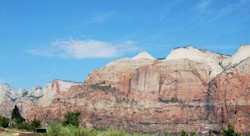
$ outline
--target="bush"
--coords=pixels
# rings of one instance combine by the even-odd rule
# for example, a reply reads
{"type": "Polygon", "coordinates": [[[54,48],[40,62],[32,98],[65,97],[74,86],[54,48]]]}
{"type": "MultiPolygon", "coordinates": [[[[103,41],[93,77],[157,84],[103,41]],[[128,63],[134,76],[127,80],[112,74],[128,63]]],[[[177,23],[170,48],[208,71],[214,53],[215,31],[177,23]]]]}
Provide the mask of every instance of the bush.
{"type": "Polygon", "coordinates": [[[122,129],[113,129],[112,127],[106,131],[103,135],[104,136],[129,136],[129,134],[122,129]]]}
{"type": "Polygon", "coordinates": [[[80,112],[72,112],[68,111],[64,116],[65,120],[63,123],[63,125],[70,125],[78,127],[79,125],[80,119],[79,121],[80,112]]]}
{"type": "Polygon", "coordinates": [[[48,135],[51,136],[63,136],[64,135],[62,129],[63,131],[63,126],[60,124],[56,124],[58,123],[53,122],[48,129],[48,135]]]}
{"type": "Polygon", "coordinates": [[[31,129],[30,125],[26,122],[22,122],[17,124],[16,125],[17,130],[18,129],[25,130],[31,130],[31,129]]]}
{"type": "Polygon", "coordinates": [[[0,127],[2,127],[7,128],[9,125],[9,120],[10,122],[9,118],[8,118],[1,116],[0,117],[0,127]]]}
{"type": "Polygon", "coordinates": [[[36,130],[34,129],[39,128],[41,127],[41,121],[36,119],[35,119],[31,121],[30,126],[32,130],[36,130]]]}
{"type": "Polygon", "coordinates": [[[234,128],[229,122],[228,127],[227,129],[223,128],[222,136],[241,136],[241,134],[240,133],[236,133],[234,130],[234,128]]]}
{"type": "Polygon", "coordinates": [[[166,100],[159,97],[158,100],[159,102],[168,103],[176,103],[183,104],[184,102],[183,101],[178,99],[179,98],[174,98],[174,97],[170,99],[168,99],[166,100]]]}
{"type": "Polygon", "coordinates": [[[116,88],[111,86],[110,84],[108,85],[104,84],[106,83],[104,82],[100,83],[92,84],[89,86],[94,89],[99,89],[103,91],[108,91],[112,92],[116,91],[116,88]]]}
{"type": "Polygon", "coordinates": [[[91,131],[86,128],[74,128],[72,131],[73,136],[97,136],[97,132],[95,131],[91,131]]]}
{"type": "Polygon", "coordinates": [[[189,134],[184,130],[181,131],[181,136],[189,136],[189,134]]]}
{"type": "Polygon", "coordinates": [[[198,134],[194,131],[193,131],[190,133],[189,133],[184,130],[181,131],[181,136],[196,136],[198,134]]]}

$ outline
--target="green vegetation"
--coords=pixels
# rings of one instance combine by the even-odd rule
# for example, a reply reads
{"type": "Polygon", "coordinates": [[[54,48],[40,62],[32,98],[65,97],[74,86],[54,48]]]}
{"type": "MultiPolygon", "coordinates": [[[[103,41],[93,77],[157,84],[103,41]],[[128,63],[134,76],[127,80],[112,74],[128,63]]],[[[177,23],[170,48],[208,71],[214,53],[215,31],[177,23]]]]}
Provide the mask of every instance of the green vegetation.
{"type": "Polygon", "coordinates": [[[17,106],[15,105],[14,109],[13,110],[11,115],[11,119],[15,121],[15,122],[19,124],[20,123],[24,122],[25,120],[21,115],[17,106]]]}
{"type": "MultiPolygon", "coordinates": [[[[111,128],[106,131],[98,131],[94,129],[90,130],[86,128],[80,128],[72,126],[64,126],[60,124],[54,123],[52,123],[48,129],[48,131],[47,136],[153,136],[153,135],[138,133],[128,133],[122,129],[115,129],[111,128]]],[[[43,136],[42,134],[41,136],[43,136]]]]}
{"type": "Polygon", "coordinates": [[[11,115],[11,119],[4,117],[0,116],[0,127],[6,128],[10,128],[15,129],[29,131],[34,131],[35,129],[40,127],[41,125],[41,121],[36,119],[31,121],[26,121],[21,115],[17,106],[15,106],[13,110],[11,115]]]}
{"type": "Polygon", "coordinates": [[[234,131],[234,128],[229,122],[228,127],[227,129],[223,128],[222,136],[241,136],[241,134],[234,131]]]}
{"type": "Polygon", "coordinates": [[[70,125],[78,127],[79,125],[80,119],[79,121],[80,112],[69,112],[69,111],[64,115],[65,121],[64,120],[63,125],[70,125]]]}
{"type": "Polygon", "coordinates": [[[197,133],[193,131],[190,133],[189,133],[184,130],[181,131],[181,136],[197,136],[197,133]]]}
{"type": "Polygon", "coordinates": [[[102,83],[91,84],[90,87],[94,89],[100,89],[100,90],[113,92],[117,89],[116,88],[111,86],[110,84],[108,85],[105,84],[105,82],[100,82],[102,83]]]}
{"type": "MultiPolygon", "coordinates": [[[[68,111],[64,116],[65,119],[61,124],[53,122],[48,128],[46,134],[36,134],[39,136],[154,136],[153,134],[133,133],[129,133],[125,131],[122,129],[115,129],[111,128],[105,131],[101,131],[94,129],[88,130],[90,129],[79,127],[80,119],[79,121],[80,112],[72,112],[68,111]]],[[[15,106],[12,113],[12,117],[11,119],[1,116],[0,115],[0,136],[7,136],[7,135],[11,136],[16,134],[17,133],[32,133],[27,131],[33,131],[37,128],[41,128],[41,121],[39,120],[25,121],[25,120],[21,115],[17,106],[15,106]],[[9,128],[7,129],[1,129],[2,128],[9,128]]],[[[234,128],[230,123],[227,128],[223,128],[221,132],[222,132],[221,136],[241,136],[241,134],[234,131],[234,128]]],[[[196,136],[200,135],[193,131],[192,132],[188,132],[184,130],[183,129],[180,135],[181,136],[196,136]]],[[[150,125],[149,123],[145,122],[141,122],[142,125],[150,125]]],[[[176,102],[178,100],[174,99],[168,100],[172,102],[172,101],[176,102]]],[[[212,136],[216,136],[213,133],[209,135],[212,136]]]]}
{"type": "Polygon", "coordinates": [[[174,97],[170,99],[168,99],[166,100],[159,97],[158,100],[159,102],[168,103],[176,103],[183,104],[183,101],[178,99],[179,98],[174,98],[174,97]]]}
{"type": "Polygon", "coordinates": [[[7,128],[9,126],[9,122],[10,120],[8,118],[1,116],[0,117],[0,127],[7,128]]]}
{"type": "Polygon", "coordinates": [[[30,126],[32,130],[36,130],[34,129],[39,128],[41,127],[41,121],[36,119],[35,119],[31,121],[30,126]]]}

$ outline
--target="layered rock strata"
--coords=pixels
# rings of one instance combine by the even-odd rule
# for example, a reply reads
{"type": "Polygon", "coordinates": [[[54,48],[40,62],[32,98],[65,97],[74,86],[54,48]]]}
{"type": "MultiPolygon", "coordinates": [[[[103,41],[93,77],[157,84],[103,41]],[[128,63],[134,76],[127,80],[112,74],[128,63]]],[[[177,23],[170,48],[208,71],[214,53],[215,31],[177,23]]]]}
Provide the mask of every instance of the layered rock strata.
{"type": "Polygon", "coordinates": [[[237,131],[244,133],[250,133],[250,46],[246,45],[241,47],[234,55],[228,56],[190,47],[180,48],[174,49],[166,59],[156,59],[144,51],[133,58],[125,58],[113,61],[102,68],[92,71],[83,83],[70,83],[62,87],[60,82],[54,81],[47,87],[49,91],[37,100],[37,105],[31,107],[30,112],[25,116],[29,119],[39,118],[43,120],[43,124],[47,125],[53,120],[62,120],[64,115],[68,110],[81,112],[81,125],[91,128],[102,129],[106,129],[111,126],[120,127],[132,132],[165,133],[178,133],[184,129],[188,131],[197,131],[204,134],[210,131],[218,131],[229,123],[233,123],[237,131]]]}

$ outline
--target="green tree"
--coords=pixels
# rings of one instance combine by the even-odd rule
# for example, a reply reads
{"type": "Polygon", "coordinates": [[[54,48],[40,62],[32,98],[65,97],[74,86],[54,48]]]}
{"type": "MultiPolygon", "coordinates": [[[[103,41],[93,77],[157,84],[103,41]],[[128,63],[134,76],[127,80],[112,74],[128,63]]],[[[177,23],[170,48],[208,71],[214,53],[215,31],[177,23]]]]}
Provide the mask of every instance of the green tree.
{"type": "Polygon", "coordinates": [[[32,130],[36,130],[34,129],[39,128],[41,127],[41,121],[36,119],[35,119],[31,121],[30,126],[32,130]]]}
{"type": "Polygon", "coordinates": [[[9,120],[10,122],[9,118],[8,118],[1,116],[0,117],[0,127],[2,127],[7,128],[9,125],[9,120]]]}
{"type": "Polygon", "coordinates": [[[15,104],[15,106],[13,110],[11,115],[11,119],[15,120],[18,124],[24,122],[25,120],[20,113],[18,108],[15,104]]]}
{"type": "Polygon", "coordinates": [[[78,128],[79,124],[80,120],[79,121],[80,112],[72,112],[68,111],[64,116],[65,120],[63,123],[63,125],[68,125],[77,126],[78,128]]]}
{"type": "Polygon", "coordinates": [[[223,128],[222,136],[241,136],[241,134],[234,131],[234,129],[233,124],[232,126],[229,122],[228,127],[227,129],[223,128]]]}
{"type": "Polygon", "coordinates": [[[194,131],[193,130],[190,134],[190,136],[196,136],[198,134],[194,131]]]}
{"type": "Polygon", "coordinates": [[[184,130],[181,131],[181,136],[189,136],[189,134],[184,130]]]}

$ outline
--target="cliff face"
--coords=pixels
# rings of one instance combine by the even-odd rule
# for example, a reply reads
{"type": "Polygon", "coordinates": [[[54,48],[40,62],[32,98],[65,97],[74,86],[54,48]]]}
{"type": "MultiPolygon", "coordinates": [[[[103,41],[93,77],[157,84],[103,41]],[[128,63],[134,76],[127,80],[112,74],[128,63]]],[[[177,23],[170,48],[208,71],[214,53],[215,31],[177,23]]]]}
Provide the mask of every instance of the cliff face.
{"type": "Polygon", "coordinates": [[[7,107],[11,107],[13,106],[13,102],[17,99],[17,96],[13,88],[9,87],[11,86],[7,84],[1,84],[0,87],[0,115],[8,116],[8,112],[12,111],[7,107]]]}
{"type": "Polygon", "coordinates": [[[197,49],[191,47],[175,49],[171,53],[165,60],[158,60],[144,52],[131,59],[127,58],[114,61],[102,68],[96,70],[90,73],[88,77],[83,84],[74,86],[60,96],[53,100],[49,106],[37,108],[28,116],[31,119],[35,117],[43,119],[45,124],[50,122],[51,119],[62,119],[67,110],[76,110],[81,111],[81,125],[86,126],[91,128],[106,129],[111,126],[122,127],[128,131],[151,132],[179,133],[183,128],[189,131],[193,130],[206,133],[212,130],[217,131],[223,127],[229,122],[233,123],[238,131],[245,133],[250,132],[250,101],[250,54],[244,53],[241,55],[242,50],[250,52],[250,46],[243,46],[234,56],[227,56],[197,49]]]}
{"type": "Polygon", "coordinates": [[[28,92],[25,88],[20,88],[18,93],[12,88],[7,84],[4,84],[0,85],[0,115],[3,115],[9,117],[11,116],[11,113],[15,105],[17,105],[22,113],[22,114],[25,118],[31,111],[32,113],[32,108],[49,106],[54,98],[58,97],[63,93],[69,89],[71,87],[75,85],[79,85],[79,83],[72,82],[59,80],[55,80],[51,82],[53,83],[48,83],[45,88],[40,87],[42,86],[38,86],[31,88],[28,92]]]}
{"type": "Polygon", "coordinates": [[[178,133],[183,129],[190,131],[194,130],[199,132],[206,133],[212,130],[217,131],[219,130],[230,122],[235,125],[237,132],[250,133],[250,52],[250,46],[242,46],[237,53],[232,56],[227,56],[193,48],[191,47],[174,49],[166,59],[158,60],[154,58],[146,52],[140,54],[131,59],[127,58],[114,61],[102,68],[93,71],[82,84],[74,83],[67,83],[58,81],[54,81],[44,89],[42,97],[38,99],[34,105],[29,107],[31,112],[23,112],[28,119],[38,118],[43,120],[44,125],[49,124],[53,119],[62,120],[64,115],[68,110],[81,112],[81,125],[91,128],[106,129],[112,126],[121,127],[129,131],[147,132],[178,133]]]}

